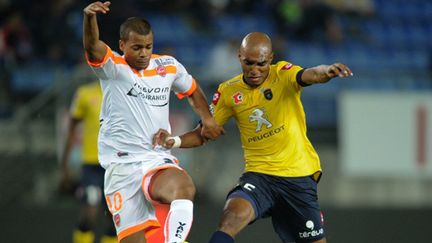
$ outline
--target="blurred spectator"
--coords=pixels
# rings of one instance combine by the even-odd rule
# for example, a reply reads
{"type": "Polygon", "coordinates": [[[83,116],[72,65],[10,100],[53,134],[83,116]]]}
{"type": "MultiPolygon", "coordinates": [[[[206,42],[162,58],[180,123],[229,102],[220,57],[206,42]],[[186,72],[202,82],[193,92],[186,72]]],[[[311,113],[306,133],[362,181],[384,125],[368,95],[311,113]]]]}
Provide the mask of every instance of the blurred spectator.
{"type": "Polygon", "coordinates": [[[13,67],[24,63],[32,57],[33,49],[31,34],[27,26],[22,18],[21,12],[15,11],[10,14],[6,19],[4,23],[0,28],[0,57],[4,63],[6,70],[13,67]]]}
{"type": "Polygon", "coordinates": [[[219,83],[223,81],[228,77],[234,76],[240,73],[241,71],[238,59],[238,49],[240,45],[240,41],[234,38],[231,39],[223,40],[216,44],[211,51],[209,55],[209,59],[207,65],[203,66],[202,73],[202,78],[210,83],[219,83]]]}
{"type": "Polygon", "coordinates": [[[428,70],[429,78],[429,82],[432,83],[432,48],[429,48],[428,61],[428,70]]]}
{"type": "Polygon", "coordinates": [[[294,39],[307,40],[312,40],[316,39],[321,40],[323,36],[328,41],[336,43],[342,41],[343,37],[341,28],[336,18],[336,11],[328,5],[318,0],[280,0],[275,6],[274,10],[280,33],[294,39]]]}
{"type": "Polygon", "coordinates": [[[278,34],[273,38],[273,63],[277,63],[277,62],[290,59],[288,44],[288,40],[282,35],[278,34]]]}
{"type": "Polygon", "coordinates": [[[10,87],[9,78],[1,67],[0,68],[0,118],[2,118],[9,117],[12,113],[11,100],[10,93],[11,95],[10,87]]]}
{"type": "Polygon", "coordinates": [[[324,0],[324,2],[335,9],[339,12],[341,12],[352,15],[367,16],[371,16],[375,13],[374,4],[372,0],[324,0]]]}

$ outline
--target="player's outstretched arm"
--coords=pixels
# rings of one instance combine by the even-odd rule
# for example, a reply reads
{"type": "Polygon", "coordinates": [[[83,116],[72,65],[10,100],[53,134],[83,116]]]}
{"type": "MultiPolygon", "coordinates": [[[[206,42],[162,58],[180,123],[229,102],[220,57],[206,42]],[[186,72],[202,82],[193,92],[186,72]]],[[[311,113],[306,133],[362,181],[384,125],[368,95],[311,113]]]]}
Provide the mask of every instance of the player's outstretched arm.
{"type": "Polygon", "coordinates": [[[94,2],[90,4],[83,10],[84,14],[83,25],[83,44],[89,61],[93,62],[97,62],[102,61],[107,51],[107,48],[105,43],[99,39],[99,31],[96,14],[101,13],[105,14],[109,11],[109,7],[111,3],[107,1],[103,3],[99,1],[98,2],[94,2]]]}
{"type": "Polygon", "coordinates": [[[305,69],[305,70],[302,74],[301,78],[304,83],[309,84],[321,83],[325,83],[332,79],[333,78],[338,77],[345,78],[353,75],[352,71],[345,65],[341,63],[335,63],[331,65],[321,65],[314,67],[305,69]]]}
{"type": "Polygon", "coordinates": [[[220,135],[225,133],[223,127],[217,124],[209,110],[209,107],[204,93],[200,87],[198,86],[194,92],[188,98],[190,104],[198,115],[200,116],[202,123],[201,136],[206,139],[210,139],[212,140],[217,139],[220,135]]]}
{"type": "Polygon", "coordinates": [[[154,147],[158,145],[162,146],[168,149],[170,149],[174,147],[187,148],[197,147],[203,145],[205,142],[204,138],[201,135],[201,126],[197,126],[195,129],[177,137],[172,137],[170,133],[164,129],[159,129],[157,133],[154,135],[153,140],[153,145],[154,147]]]}

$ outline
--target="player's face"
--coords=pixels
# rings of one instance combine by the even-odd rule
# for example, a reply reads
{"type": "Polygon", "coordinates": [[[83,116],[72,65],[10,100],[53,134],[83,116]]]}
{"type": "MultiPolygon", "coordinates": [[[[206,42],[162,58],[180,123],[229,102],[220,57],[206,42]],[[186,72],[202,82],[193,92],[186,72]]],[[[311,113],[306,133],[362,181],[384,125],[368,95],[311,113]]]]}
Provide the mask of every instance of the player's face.
{"type": "Polygon", "coordinates": [[[264,48],[261,48],[250,51],[246,50],[240,50],[239,55],[240,63],[242,68],[244,81],[249,85],[253,87],[257,87],[265,81],[269,73],[271,63],[273,56],[272,52],[268,51],[269,50],[264,48]]]}
{"type": "Polygon", "coordinates": [[[129,35],[128,41],[120,40],[120,48],[124,54],[125,59],[128,64],[135,69],[140,70],[147,68],[149,64],[153,49],[153,36],[151,32],[147,35],[140,35],[135,32],[131,31],[129,35]]]}

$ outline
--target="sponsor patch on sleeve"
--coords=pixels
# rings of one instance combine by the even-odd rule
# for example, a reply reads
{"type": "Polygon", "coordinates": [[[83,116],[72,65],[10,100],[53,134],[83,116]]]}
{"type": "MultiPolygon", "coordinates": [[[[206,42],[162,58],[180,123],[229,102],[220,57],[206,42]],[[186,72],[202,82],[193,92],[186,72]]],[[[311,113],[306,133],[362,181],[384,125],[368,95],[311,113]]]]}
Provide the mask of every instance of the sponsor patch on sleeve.
{"type": "Polygon", "coordinates": [[[294,65],[291,63],[287,63],[287,64],[283,66],[281,70],[288,70],[294,65]]]}

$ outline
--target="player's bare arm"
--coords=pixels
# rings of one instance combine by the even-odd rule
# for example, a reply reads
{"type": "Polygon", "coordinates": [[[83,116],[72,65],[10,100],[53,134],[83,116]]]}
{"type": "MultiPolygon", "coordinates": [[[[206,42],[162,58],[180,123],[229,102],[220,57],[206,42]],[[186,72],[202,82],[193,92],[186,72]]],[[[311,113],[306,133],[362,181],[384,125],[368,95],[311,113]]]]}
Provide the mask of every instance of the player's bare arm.
{"type": "Polygon", "coordinates": [[[207,101],[204,93],[200,87],[197,88],[188,99],[191,105],[195,111],[200,117],[202,122],[202,126],[201,135],[206,139],[212,139],[212,140],[216,139],[225,132],[222,126],[217,124],[209,110],[207,101]]]}
{"type": "Polygon", "coordinates": [[[333,78],[338,77],[345,78],[353,75],[352,71],[345,65],[341,63],[335,63],[331,65],[321,65],[314,67],[305,69],[301,77],[303,82],[307,84],[323,83],[327,82],[333,78]]]}
{"type": "Polygon", "coordinates": [[[103,3],[99,1],[98,2],[94,2],[90,4],[83,10],[84,14],[83,25],[83,42],[84,48],[88,57],[89,61],[94,62],[102,61],[106,53],[107,48],[105,43],[99,39],[99,30],[97,20],[97,14],[100,13],[106,14],[109,10],[109,7],[111,3],[107,1],[103,3]]]}
{"type": "Polygon", "coordinates": [[[78,125],[81,121],[81,120],[71,118],[69,124],[66,142],[64,147],[63,150],[61,161],[61,172],[62,170],[60,185],[60,190],[66,192],[68,192],[71,188],[72,184],[72,176],[71,171],[69,167],[69,159],[72,149],[74,145],[74,141],[76,138],[76,133],[78,125]]]}
{"type": "MultiPolygon", "coordinates": [[[[204,138],[201,135],[201,126],[197,126],[195,129],[188,132],[184,134],[179,136],[181,142],[180,147],[181,148],[188,148],[197,147],[203,145],[205,142],[204,138]]],[[[155,146],[159,145],[165,148],[169,149],[173,148],[173,146],[175,142],[175,140],[167,130],[163,129],[159,129],[157,133],[154,135],[153,140],[153,146],[155,146]]]]}

